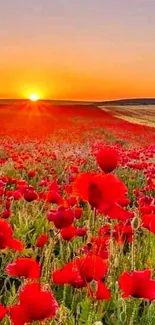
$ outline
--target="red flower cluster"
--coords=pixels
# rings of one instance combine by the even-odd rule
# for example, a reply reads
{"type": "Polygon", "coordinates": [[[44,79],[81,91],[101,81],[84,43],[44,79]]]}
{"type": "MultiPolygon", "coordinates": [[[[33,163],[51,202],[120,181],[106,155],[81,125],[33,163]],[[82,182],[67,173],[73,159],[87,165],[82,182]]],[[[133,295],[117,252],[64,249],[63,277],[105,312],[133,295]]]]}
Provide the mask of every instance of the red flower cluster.
{"type": "MultiPolygon", "coordinates": [[[[138,299],[155,300],[155,280],[151,278],[151,271],[147,269],[130,272],[131,266],[129,257],[135,240],[139,240],[140,236],[147,238],[149,232],[155,235],[155,165],[154,160],[155,156],[154,133],[150,128],[136,125],[119,119],[106,112],[87,106],[80,106],[52,107],[52,114],[50,105],[45,103],[34,106],[31,123],[25,118],[26,110],[23,105],[14,108],[15,120],[10,110],[9,118],[5,121],[4,107],[0,108],[0,132],[2,136],[0,158],[0,164],[2,168],[0,179],[0,248],[4,257],[2,265],[2,270],[7,277],[11,277],[8,282],[21,285],[15,295],[17,305],[9,306],[8,291],[4,295],[2,302],[6,301],[7,307],[0,305],[0,322],[8,314],[13,325],[22,325],[36,322],[51,321],[58,309],[57,297],[61,301],[63,313],[62,289],[61,285],[69,285],[73,287],[71,291],[77,292],[74,287],[91,299],[104,300],[113,299],[114,281],[112,277],[113,272],[110,268],[115,257],[115,253],[124,254],[125,267],[128,271],[118,275],[119,292],[123,298],[131,297],[138,299]],[[49,289],[48,279],[49,271],[44,265],[48,267],[52,263],[52,279],[56,299],[49,289]],[[125,183],[112,173],[119,166],[122,178],[127,174],[125,183]],[[106,145],[108,133],[115,139],[115,146],[106,145]],[[21,236],[25,238],[25,246],[16,236],[24,226],[21,236]],[[13,261],[11,249],[18,252],[13,261]],[[126,143],[133,144],[133,148],[127,148],[126,143]],[[62,264],[61,257],[65,260],[63,267],[57,267],[62,264]],[[13,176],[8,176],[11,167],[13,176]],[[80,117],[75,123],[76,113],[80,117]],[[3,168],[9,162],[9,169],[3,168]],[[107,133],[99,132],[104,128],[107,133]],[[47,281],[46,285],[41,285],[43,281],[47,281]],[[134,148],[141,144],[142,148],[134,148]],[[38,209],[36,216],[34,208],[38,209]],[[92,172],[89,170],[92,163],[92,172]],[[20,218],[17,217],[20,209],[20,218]],[[143,146],[144,141],[148,146],[143,146]],[[25,208],[27,213],[22,213],[25,208]],[[11,219],[10,224],[6,219],[11,219]],[[51,142],[49,135],[53,137],[51,142]],[[27,233],[23,235],[25,228],[27,233]],[[104,119],[106,117],[106,128],[104,119]],[[139,136],[144,133],[144,137],[139,136]]],[[[110,304],[105,310],[111,309],[110,304]]]]}
{"type": "Polygon", "coordinates": [[[52,319],[55,315],[58,309],[58,305],[51,291],[44,290],[41,288],[39,283],[30,283],[25,285],[20,293],[19,298],[19,303],[16,305],[11,307],[10,310],[10,314],[13,325],[23,325],[27,323],[31,323],[37,321],[41,321],[47,319],[52,319]]]}
{"type": "Polygon", "coordinates": [[[71,262],[65,265],[62,269],[58,270],[55,271],[52,275],[53,282],[58,285],[67,284],[69,284],[76,288],[80,288],[88,286],[89,288],[89,284],[90,282],[95,280],[99,286],[100,290],[100,296],[102,293],[102,299],[108,299],[109,299],[110,295],[110,294],[107,288],[106,290],[105,284],[101,285],[103,279],[107,272],[108,267],[104,260],[98,256],[97,256],[93,254],[85,257],[77,258],[75,259],[71,262]],[[109,293],[107,298],[107,292],[109,293]]]}

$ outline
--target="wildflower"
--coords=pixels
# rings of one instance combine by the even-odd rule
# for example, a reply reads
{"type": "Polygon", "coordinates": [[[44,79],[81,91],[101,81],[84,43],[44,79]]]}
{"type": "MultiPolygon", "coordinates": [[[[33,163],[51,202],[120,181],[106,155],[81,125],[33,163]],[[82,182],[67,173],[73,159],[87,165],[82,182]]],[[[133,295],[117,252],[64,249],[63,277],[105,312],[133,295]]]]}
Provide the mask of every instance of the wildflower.
{"type": "Polygon", "coordinates": [[[36,241],[36,246],[39,247],[44,247],[45,245],[46,243],[47,245],[48,239],[48,235],[46,234],[43,234],[39,235],[36,241]]]}
{"type": "Polygon", "coordinates": [[[93,291],[91,287],[91,283],[89,284],[88,295],[97,299],[98,300],[109,300],[111,297],[110,291],[102,281],[98,281],[97,283],[96,281],[96,285],[97,287],[95,291],[93,291]]]}
{"type": "Polygon", "coordinates": [[[24,192],[24,198],[27,202],[31,202],[37,200],[38,199],[38,195],[34,189],[30,187],[28,187],[24,192]]]}
{"type": "Polygon", "coordinates": [[[50,190],[46,195],[46,201],[49,203],[53,203],[58,204],[58,205],[63,203],[63,200],[59,193],[53,190],[50,190]]]}
{"type": "Polygon", "coordinates": [[[12,264],[8,264],[6,268],[6,270],[9,276],[24,277],[30,279],[38,279],[40,276],[40,265],[32,258],[17,258],[12,264]]]}
{"type": "Polygon", "coordinates": [[[115,176],[111,174],[103,174],[87,173],[79,174],[77,178],[73,184],[73,189],[74,193],[80,197],[83,201],[87,201],[94,208],[98,209],[102,213],[114,219],[118,219],[123,220],[127,219],[131,216],[129,212],[125,210],[119,205],[118,206],[117,201],[125,197],[127,192],[127,188],[122,181],[115,176]]]}
{"type": "Polygon", "coordinates": [[[142,227],[146,228],[147,229],[153,233],[154,235],[155,233],[155,214],[146,214],[142,216],[142,227]]]}
{"type": "Polygon", "coordinates": [[[3,319],[8,312],[8,309],[2,305],[0,305],[0,321],[3,319]]]}
{"type": "Polygon", "coordinates": [[[119,286],[120,288],[123,292],[122,297],[125,297],[123,298],[130,296],[137,298],[142,298],[150,300],[154,300],[155,298],[155,280],[152,280],[151,277],[151,270],[147,269],[148,270],[140,271],[135,271],[131,273],[123,272],[119,280],[119,286]]]}
{"type": "Polygon", "coordinates": [[[64,240],[69,241],[73,239],[75,236],[76,238],[77,232],[77,228],[73,225],[70,226],[65,228],[62,228],[60,232],[61,236],[64,240]]]}
{"type": "Polygon", "coordinates": [[[6,220],[2,219],[0,219],[0,249],[9,248],[16,251],[23,251],[24,247],[22,242],[21,241],[14,238],[13,235],[13,231],[11,226],[6,220]]]}
{"type": "Polygon", "coordinates": [[[74,213],[72,209],[70,208],[65,208],[62,206],[55,210],[49,211],[47,217],[49,221],[53,221],[54,224],[56,228],[60,229],[68,227],[73,223],[74,219],[74,213]]]}
{"type": "Polygon", "coordinates": [[[89,230],[85,227],[81,228],[77,228],[76,231],[77,236],[82,237],[86,235],[88,231],[89,230]]]}
{"type": "Polygon", "coordinates": [[[10,314],[13,325],[23,325],[27,323],[31,323],[37,321],[42,321],[48,319],[52,319],[55,315],[58,309],[58,305],[51,291],[46,291],[41,288],[39,283],[30,283],[25,285],[20,293],[19,298],[19,303],[16,305],[11,307],[10,310],[10,314]]]}
{"type": "Polygon", "coordinates": [[[97,163],[102,170],[107,173],[111,172],[117,167],[118,161],[118,156],[117,151],[109,147],[106,147],[104,148],[98,152],[96,157],[97,163]]]}

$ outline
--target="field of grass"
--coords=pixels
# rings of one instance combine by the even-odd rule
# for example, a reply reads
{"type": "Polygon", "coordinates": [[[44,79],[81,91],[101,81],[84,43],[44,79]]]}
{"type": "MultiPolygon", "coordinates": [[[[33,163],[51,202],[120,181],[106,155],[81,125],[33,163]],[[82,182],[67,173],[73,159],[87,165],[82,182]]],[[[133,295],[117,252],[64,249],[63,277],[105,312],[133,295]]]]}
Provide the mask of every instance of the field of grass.
{"type": "MultiPolygon", "coordinates": [[[[153,127],[135,124],[119,118],[119,109],[116,115],[89,105],[52,106],[50,102],[38,104],[24,103],[0,105],[0,299],[0,320],[2,325],[46,324],[61,325],[155,325],[155,135],[153,127]]],[[[137,113],[136,119],[142,114],[137,113]]],[[[126,114],[130,115],[129,109],[126,114]]]]}
{"type": "Polygon", "coordinates": [[[151,126],[154,127],[155,125],[155,106],[153,105],[148,105],[150,106],[144,105],[139,105],[133,106],[135,105],[126,106],[128,105],[120,106],[109,106],[111,105],[103,107],[100,108],[112,114],[117,117],[133,123],[151,126]]]}

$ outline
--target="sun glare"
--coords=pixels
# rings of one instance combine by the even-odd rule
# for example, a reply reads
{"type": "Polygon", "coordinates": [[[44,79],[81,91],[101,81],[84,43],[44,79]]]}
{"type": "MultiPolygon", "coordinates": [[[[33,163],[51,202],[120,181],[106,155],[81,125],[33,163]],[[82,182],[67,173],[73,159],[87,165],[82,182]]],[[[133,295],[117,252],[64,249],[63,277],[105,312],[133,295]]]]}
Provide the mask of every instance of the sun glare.
{"type": "Polygon", "coordinates": [[[39,96],[36,94],[31,94],[29,98],[31,101],[35,102],[39,100],[39,96]]]}

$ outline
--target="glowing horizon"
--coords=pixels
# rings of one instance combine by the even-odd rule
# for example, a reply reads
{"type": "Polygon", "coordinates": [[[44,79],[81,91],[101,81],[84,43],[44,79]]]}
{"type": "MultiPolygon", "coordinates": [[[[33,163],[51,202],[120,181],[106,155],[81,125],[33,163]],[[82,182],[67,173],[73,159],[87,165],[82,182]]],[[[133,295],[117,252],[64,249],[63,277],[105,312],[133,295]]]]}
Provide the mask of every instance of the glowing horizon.
{"type": "Polygon", "coordinates": [[[38,94],[31,94],[29,98],[31,100],[29,101],[36,102],[40,99],[38,94]]]}
{"type": "Polygon", "coordinates": [[[38,94],[40,99],[66,100],[105,100],[129,98],[155,98],[155,43],[154,39],[155,27],[154,13],[155,9],[155,2],[151,0],[132,0],[128,3],[123,0],[112,0],[108,1],[102,0],[80,0],[75,2],[60,0],[53,2],[49,0],[25,0],[5,0],[1,6],[0,17],[1,25],[0,34],[2,46],[0,54],[0,69],[1,73],[0,88],[0,98],[11,98],[18,99],[29,98],[31,94],[38,94]]]}

